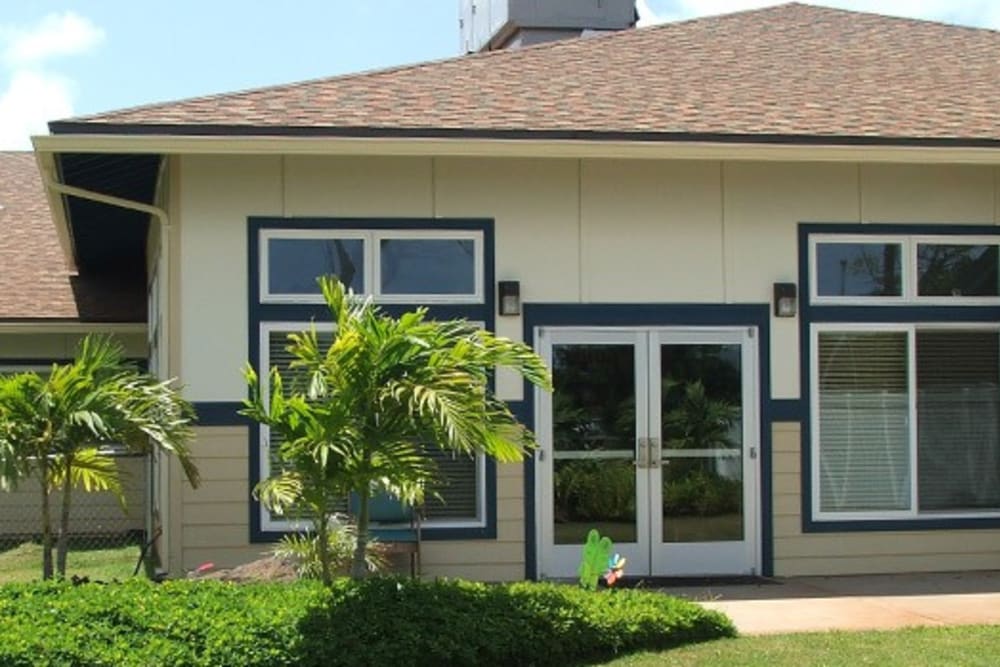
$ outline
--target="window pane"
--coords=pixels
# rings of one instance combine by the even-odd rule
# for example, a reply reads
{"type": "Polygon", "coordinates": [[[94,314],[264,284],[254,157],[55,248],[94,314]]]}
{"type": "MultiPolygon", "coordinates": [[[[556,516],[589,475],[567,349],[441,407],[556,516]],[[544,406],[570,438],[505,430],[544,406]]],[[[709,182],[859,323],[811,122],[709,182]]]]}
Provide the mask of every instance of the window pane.
{"type": "Polygon", "coordinates": [[[1000,357],[997,332],[949,331],[921,331],[917,333],[917,347],[919,499],[920,510],[954,510],[1000,508],[1000,425],[997,418],[1000,413],[1000,357]]]}
{"type": "Polygon", "coordinates": [[[998,280],[998,245],[918,244],[917,252],[918,274],[918,296],[1000,296],[998,280]]]}
{"type": "Polygon", "coordinates": [[[320,294],[317,278],[323,275],[335,275],[346,285],[358,293],[364,292],[363,275],[364,243],[362,239],[273,238],[268,240],[268,290],[270,294],[320,294]]]}
{"type": "MultiPolygon", "coordinates": [[[[282,374],[284,394],[288,397],[294,390],[302,388],[296,385],[296,380],[301,381],[301,372],[297,374],[289,368],[294,358],[287,350],[289,344],[287,331],[270,331],[268,335],[267,358],[261,360],[261,368],[264,369],[276,366],[282,374]]],[[[275,475],[285,467],[280,455],[280,448],[284,441],[280,434],[271,431],[262,424],[261,429],[262,438],[269,446],[267,453],[269,465],[269,475],[275,475]]],[[[308,520],[312,514],[301,506],[293,506],[286,515],[271,513],[272,520],[295,519],[308,520]]],[[[322,350],[329,347],[333,340],[333,333],[318,331],[317,338],[322,350]]],[[[337,503],[332,509],[337,512],[348,513],[348,507],[346,495],[342,502],[337,503]]],[[[260,375],[266,379],[266,371],[262,371],[260,375]]]]}
{"type": "Polygon", "coordinates": [[[819,335],[819,425],[820,509],[825,512],[905,510],[910,508],[910,480],[908,431],[907,334],[903,332],[824,332],[819,335]]]}
{"type": "Polygon", "coordinates": [[[816,254],[817,295],[822,296],[842,296],[867,297],[902,296],[901,265],[902,245],[893,243],[817,243],[816,254]]]}
{"type": "Polygon", "coordinates": [[[446,452],[437,447],[428,447],[427,453],[434,461],[437,467],[438,479],[425,490],[425,513],[428,521],[445,520],[462,520],[471,521],[479,518],[477,458],[468,455],[446,452]]]}
{"type": "Polygon", "coordinates": [[[396,294],[475,294],[475,242],[470,239],[381,239],[380,246],[381,293],[389,295],[396,294]]]}

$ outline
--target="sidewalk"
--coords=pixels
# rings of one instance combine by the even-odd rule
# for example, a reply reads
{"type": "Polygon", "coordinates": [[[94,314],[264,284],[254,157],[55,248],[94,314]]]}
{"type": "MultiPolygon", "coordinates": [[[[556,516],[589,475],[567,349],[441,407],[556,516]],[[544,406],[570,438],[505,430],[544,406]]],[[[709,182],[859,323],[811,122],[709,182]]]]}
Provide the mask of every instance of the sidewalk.
{"type": "Polygon", "coordinates": [[[889,629],[917,625],[932,626],[973,624],[1000,624],[1000,571],[985,572],[819,577],[776,578],[757,584],[710,586],[672,586],[664,588],[664,592],[698,601],[706,607],[722,611],[732,618],[741,634],[766,634],[813,631],[889,629]]]}

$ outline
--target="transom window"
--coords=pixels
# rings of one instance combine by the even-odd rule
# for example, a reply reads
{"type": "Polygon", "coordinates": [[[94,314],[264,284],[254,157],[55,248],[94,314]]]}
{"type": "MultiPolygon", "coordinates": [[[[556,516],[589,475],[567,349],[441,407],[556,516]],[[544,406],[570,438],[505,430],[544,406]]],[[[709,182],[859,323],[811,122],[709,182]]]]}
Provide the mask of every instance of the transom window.
{"type": "Polygon", "coordinates": [[[265,303],[322,303],[317,281],[317,276],[333,274],[356,293],[372,295],[377,301],[385,303],[481,303],[483,299],[483,241],[481,232],[464,230],[264,229],[260,231],[261,264],[260,300],[265,303]]]}
{"type": "Polygon", "coordinates": [[[998,274],[1000,241],[993,237],[891,235],[875,236],[830,234],[810,236],[811,302],[815,304],[871,304],[894,305],[916,304],[967,305],[1000,303],[1000,278],[998,274]]]}

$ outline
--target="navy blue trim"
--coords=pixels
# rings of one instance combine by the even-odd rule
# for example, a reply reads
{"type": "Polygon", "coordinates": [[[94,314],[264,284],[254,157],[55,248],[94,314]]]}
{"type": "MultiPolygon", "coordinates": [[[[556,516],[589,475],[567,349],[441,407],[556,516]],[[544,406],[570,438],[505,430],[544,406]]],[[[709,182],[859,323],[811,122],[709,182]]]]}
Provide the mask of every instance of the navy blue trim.
{"type": "MultiPolygon", "coordinates": [[[[300,218],[250,217],[247,225],[248,271],[248,323],[249,361],[254,368],[260,368],[260,324],[269,321],[301,321],[305,327],[311,319],[317,322],[329,321],[329,312],[324,304],[268,304],[259,302],[259,231],[263,229],[465,230],[481,232],[483,236],[484,302],[468,304],[430,304],[426,306],[431,317],[437,319],[465,319],[484,322],[487,329],[493,330],[495,323],[495,254],[494,227],[492,219],[384,218],[345,217],[338,218],[304,217],[300,218]]],[[[428,527],[422,531],[423,540],[496,539],[497,494],[496,463],[487,457],[485,461],[485,526],[464,528],[428,527]]],[[[277,541],[284,535],[284,531],[264,531],[261,525],[259,500],[251,499],[249,506],[250,543],[265,543],[277,541]]],[[[248,445],[249,480],[252,489],[259,481],[260,459],[260,426],[251,421],[248,445]]],[[[398,316],[420,304],[380,304],[380,309],[393,316],[398,316]]]]}
{"type": "Polygon", "coordinates": [[[196,426],[249,426],[252,420],[236,413],[244,407],[241,402],[204,401],[193,403],[197,415],[196,426]]]}
{"type": "Polygon", "coordinates": [[[771,417],[773,422],[801,422],[808,419],[808,405],[803,403],[801,399],[771,399],[771,417]]]}
{"type": "MultiPolygon", "coordinates": [[[[535,332],[536,327],[569,326],[756,326],[758,333],[759,400],[760,456],[759,510],[761,522],[761,538],[762,574],[770,577],[773,573],[772,466],[771,423],[776,420],[772,411],[770,376],[770,304],[523,304],[523,340],[536,347],[535,332]]],[[[533,456],[525,461],[525,527],[526,579],[537,579],[537,546],[535,538],[537,519],[535,503],[535,464],[533,456]]],[[[535,388],[525,381],[524,400],[515,414],[530,428],[535,429],[534,400],[535,388]]]]}
{"type": "Polygon", "coordinates": [[[809,327],[812,323],[837,322],[915,323],[920,322],[1000,322],[1000,306],[927,305],[872,305],[868,306],[814,305],[810,301],[809,265],[809,236],[817,234],[883,235],[890,236],[925,235],[946,236],[1000,236],[1000,228],[990,225],[800,223],[798,227],[798,249],[800,309],[800,374],[802,427],[800,448],[801,502],[802,533],[816,533],[961,529],[987,529],[1000,527],[1000,518],[936,518],[927,515],[911,519],[875,520],[812,520],[812,495],[811,422],[808,416],[811,402],[811,371],[810,364],[812,340],[809,327]]]}

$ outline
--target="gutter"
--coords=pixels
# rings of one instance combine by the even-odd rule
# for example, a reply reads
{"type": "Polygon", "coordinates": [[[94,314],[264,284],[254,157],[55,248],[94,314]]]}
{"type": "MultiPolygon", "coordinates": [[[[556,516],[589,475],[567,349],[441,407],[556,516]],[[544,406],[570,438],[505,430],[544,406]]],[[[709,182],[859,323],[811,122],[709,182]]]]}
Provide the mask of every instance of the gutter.
{"type": "MultiPolygon", "coordinates": [[[[53,179],[49,169],[41,169],[42,180],[47,191],[51,195],[57,194],[66,197],[75,197],[125,209],[146,213],[158,223],[160,239],[156,273],[158,292],[157,297],[160,310],[169,313],[169,231],[171,226],[168,214],[164,209],[148,204],[64,184],[53,179]]],[[[169,326],[162,326],[159,331],[157,375],[162,378],[169,377],[169,326]]],[[[151,455],[146,466],[149,495],[145,520],[146,526],[146,535],[152,535],[155,527],[153,513],[155,488],[153,459],[151,455]]],[[[69,225],[68,215],[63,215],[68,233],[69,225]]],[[[151,317],[158,317],[158,313],[153,313],[151,317]]],[[[60,205],[62,209],[62,198],[59,196],[60,205]]],[[[163,165],[161,160],[161,178],[163,165]]]]}

